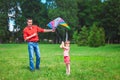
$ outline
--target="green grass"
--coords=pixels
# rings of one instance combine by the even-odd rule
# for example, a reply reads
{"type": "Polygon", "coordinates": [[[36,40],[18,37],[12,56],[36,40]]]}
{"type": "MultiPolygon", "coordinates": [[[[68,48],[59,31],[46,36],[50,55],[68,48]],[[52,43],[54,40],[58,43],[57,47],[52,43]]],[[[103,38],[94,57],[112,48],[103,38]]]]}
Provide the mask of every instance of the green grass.
{"type": "Polygon", "coordinates": [[[30,72],[29,69],[29,62],[27,48],[27,44],[0,44],[0,80],[120,80],[120,44],[108,45],[96,48],[86,47],[77,47],[76,45],[72,44],[71,47],[70,55],[71,59],[71,75],[69,76],[68,77],[65,73],[65,65],[63,61],[63,50],[59,48],[59,45],[57,44],[41,44],[39,45],[41,54],[41,69],[39,70],[35,70],[35,72],[30,72]]]}

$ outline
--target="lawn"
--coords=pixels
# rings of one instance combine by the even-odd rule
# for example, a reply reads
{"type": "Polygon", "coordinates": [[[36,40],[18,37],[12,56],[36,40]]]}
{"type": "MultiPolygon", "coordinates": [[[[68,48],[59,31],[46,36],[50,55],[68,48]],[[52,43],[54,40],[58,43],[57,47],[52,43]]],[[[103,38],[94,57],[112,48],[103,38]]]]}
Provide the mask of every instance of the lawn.
{"type": "Polygon", "coordinates": [[[86,47],[78,47],[77,45],[73,44],[71,44],[70,56],[71,58],[71,75],[67,76],[65,73],[65,65],[63,61],[63,50],[59,48],[59,44],[39,44],[41,55],[41,66],[40,70],[35,70],[35,72],[31,72],[29,69],[29,62],[27,48],[27,44],[0,44],[0,80],[120,80],[120,44],[112,44],[96,48],[86,47]]]}

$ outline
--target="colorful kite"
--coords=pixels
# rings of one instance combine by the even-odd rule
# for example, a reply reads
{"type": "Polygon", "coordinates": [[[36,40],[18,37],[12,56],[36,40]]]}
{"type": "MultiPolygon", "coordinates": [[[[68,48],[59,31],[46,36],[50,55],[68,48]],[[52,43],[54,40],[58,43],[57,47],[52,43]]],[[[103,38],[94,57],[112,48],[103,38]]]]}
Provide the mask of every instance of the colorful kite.
{"type": "Polygon", "coordinates": [[[65,21],[61,18],[59,17],[55,19],[47,24],[47,26],[53,29],[56,29],[58,26],[59,25],[63,26],[69,29],[70,29],[70,28],[66,22],[65,24],[65,21]]]}

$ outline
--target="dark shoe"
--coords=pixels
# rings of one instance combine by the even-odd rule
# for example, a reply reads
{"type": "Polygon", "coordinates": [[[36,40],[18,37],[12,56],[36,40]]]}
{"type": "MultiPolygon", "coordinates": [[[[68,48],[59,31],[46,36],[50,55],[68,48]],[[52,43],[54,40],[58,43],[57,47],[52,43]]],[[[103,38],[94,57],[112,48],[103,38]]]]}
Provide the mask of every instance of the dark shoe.
{"type": "Polygon", "coordinates": [[[35,72],[35,70],[32,70],[30,69],[31,72],[35,72]]]}
{"type": "Polygon", "coordinates": [[[40,70],[40,68],[35,68],[38,70],[40,70]]]}

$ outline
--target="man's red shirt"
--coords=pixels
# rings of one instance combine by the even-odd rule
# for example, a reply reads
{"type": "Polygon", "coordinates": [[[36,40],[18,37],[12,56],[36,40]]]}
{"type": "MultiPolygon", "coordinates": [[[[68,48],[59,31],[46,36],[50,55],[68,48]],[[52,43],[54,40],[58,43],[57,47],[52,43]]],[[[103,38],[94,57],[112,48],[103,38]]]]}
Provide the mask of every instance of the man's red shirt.
{"type": "MultiPolygon", "coordinates": [[[[32,25],[31,29],[29,26],[26,26],[24,30],[23,29],[23,34],[24,39],[25,41],[26,37],[33,35],[34,33],[43,32],[44,32],[44,29],[39,27],[36,25],[32,25]]],[[[37,42],[39,40],[38,35],[35,36],[27,40],[29,42],[37,42]]]]}

